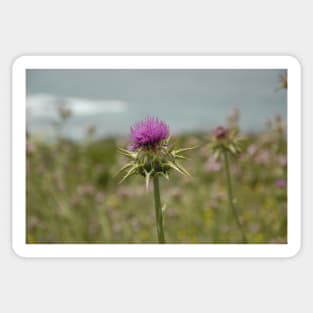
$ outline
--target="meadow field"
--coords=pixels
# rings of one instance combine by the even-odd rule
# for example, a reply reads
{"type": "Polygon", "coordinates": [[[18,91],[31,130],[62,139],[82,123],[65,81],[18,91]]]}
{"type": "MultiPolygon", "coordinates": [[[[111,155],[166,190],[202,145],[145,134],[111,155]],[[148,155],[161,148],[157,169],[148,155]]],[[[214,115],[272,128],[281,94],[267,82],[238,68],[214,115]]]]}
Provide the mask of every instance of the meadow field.
{"type": "MultiPolygon", "coordinates": [[[[128,138],[109,138],[99,139],[94,136],[96,129],[92,128],[87,129],[85,139],[80,141],[72,141],[63,137],[60,130],[68,117],[65,111],[60,111],[60,123],[55,125],[56,138],[52,141],[43,140],[38,135],[27,133],[27,160],[26,176],[27,188],[27,243],[156,243],[157,239],[152,190],[146,191],[144,177],[134,176],[119,184],[120,177],[114,175],[125,162],[125,158],[118,153],[118,147],[128,147],[128,138]]],[[[241,235],[228,206],[224,164],[220,160],[216,160],[209,148],[210,131],[186,133],[172,137],[180,147],[196,146],[194,150],[187,152],[189,159],[184,162],[185,167],[193,177],[185,177],[172,172],[169,182],[161,178],[160,185],[162,202],[166,204],[164,216],[166,243],[241,243],[241,235]]],[[[264,124],[264,130],[256,133],[240,133],[244,143],[242,152],[237,157],[230,160],[235,203],[248,243],[287,243],[287,152],[286,127],[280,117],[274,117],[264,124]]],[[[228,127],[237,127],[238,115],[224,123],[228,127]]]]}

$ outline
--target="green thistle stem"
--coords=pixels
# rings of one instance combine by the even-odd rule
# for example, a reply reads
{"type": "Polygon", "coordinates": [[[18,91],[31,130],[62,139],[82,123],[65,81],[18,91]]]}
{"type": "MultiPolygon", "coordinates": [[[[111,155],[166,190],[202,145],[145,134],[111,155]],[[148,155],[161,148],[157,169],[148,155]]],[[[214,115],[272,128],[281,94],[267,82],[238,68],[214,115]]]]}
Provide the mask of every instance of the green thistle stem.
{"type": "Polygon", "coordinates": [[[163,227],[163,214],[161,206],[160,194],[159,183],[159,179],[158,175],[154,175],[153,177],[154,193],[155,206],[156,218],[157,229],[158,239],[159,243],[165,244],[165,239],[163,227]]]}
{"type": "Polygon", "coordinates": [[[234,202],[231,177],[230,171],[229,158],[227,150],[223,149],[223,153],[225,165],[226,179],[227,183],[227,187],[229,204],[231,210],[235,219],[237,225],[241,233],[243,243],[247,243],[248,242],[246,237],[242,226],[240,222],[237,210],[234,204],[234,202]]]}

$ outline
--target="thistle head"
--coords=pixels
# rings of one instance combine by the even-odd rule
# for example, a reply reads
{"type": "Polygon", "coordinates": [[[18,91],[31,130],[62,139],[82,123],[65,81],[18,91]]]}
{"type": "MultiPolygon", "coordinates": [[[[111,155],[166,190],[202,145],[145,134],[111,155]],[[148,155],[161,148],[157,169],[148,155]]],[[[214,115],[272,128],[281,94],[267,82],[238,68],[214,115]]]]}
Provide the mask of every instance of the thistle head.
{"type": "Polygon", "coordinates": [[[238,132],[237,129],[229,129],[222,126],[219,126],[214,129],[213,128],[211,139],[209,145],[210,149],[214,152],[216,158],[220,158],[219,157],[222,153],[226,151],[230,152],[234,156],[239,154],[241,152],[242,148],[242,139],[238,136],[238,132]]]}
{"type": "Polygon", "coordinates": [[[194,148],[190,148],[176,149],[176,147],[170,144],[170,130],[168,125],[164,122],[154,117],[147,117],[147,118],[134,124],[130,129],[130,144],[127,149],[119,148],[119,151],[130,160],[119,172],[125,172],[121,182],[133,175],[138,174],[144,176],[146,180],[146,187],[148,188],[150,179],[156,175],[159,175],[169,179],[169,172],[174,169],[181,174],[190,176],[187,170],[181,165],[179,161],[185,159],[183,152],[194,148]]]}
{"type": "Polygon", "coordinates": [[[147,117],[147,118],[134,124],[130,129],[130,134],[131,144],[129,147],[130,151],[135,151],[139,149],[144,150],[150,150],[154,151],[160,148],[169,137],[169,126],[165,123],[157,118],[153,117],[147,117]]]}
{"type": "Polygon", "coordinates": [[[213,134],[214,136],[217,140],[224,139],[229,135],[229,129],[226,128],[222,126],[220,126],[216,127],[213,131],[213,134]]]}

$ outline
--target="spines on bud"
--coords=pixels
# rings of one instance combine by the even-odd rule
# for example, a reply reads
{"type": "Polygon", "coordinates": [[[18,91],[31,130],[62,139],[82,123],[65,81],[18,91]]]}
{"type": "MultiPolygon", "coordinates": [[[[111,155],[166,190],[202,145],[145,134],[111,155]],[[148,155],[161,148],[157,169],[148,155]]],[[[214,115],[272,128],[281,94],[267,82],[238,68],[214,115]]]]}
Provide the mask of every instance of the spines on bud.
{"type": "Polygon", "coordinates": [[[125,172],[121,182],[133,175],[138,174],[144,176],[146,188],[148,190],[151,178],[157,175],[162,176],[168,180],[170,171],[174,170],[183,175],[191,176],[189,172],[183,167],[179,161],[187,159],[184,155],[184,153],[195,148],[196,147],[182,148],[177,148],[173,145],[170,144],[169,126],[157,118],[146,118],[146,119],[135,124],[131,129],[131,139],[132,143],[129,150],[119,148],[119,152],[124,156],[129,159],[129,163],[122,167],[118,173],[125,172]]]}

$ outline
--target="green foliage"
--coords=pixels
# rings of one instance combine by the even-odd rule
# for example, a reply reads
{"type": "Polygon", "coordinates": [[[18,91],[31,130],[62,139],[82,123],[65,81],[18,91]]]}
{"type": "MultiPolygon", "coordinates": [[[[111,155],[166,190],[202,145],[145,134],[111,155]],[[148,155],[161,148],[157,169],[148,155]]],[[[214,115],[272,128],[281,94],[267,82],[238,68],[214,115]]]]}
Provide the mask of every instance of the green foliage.
{"type": "MultiPolygon", "coordinates": [[[[135,176],[121,184],[114,174],[128,161],[118,153],[117,147],[127,145],[119,139],[115,138],[75,143],[60,138],[57,142],[48,144],[30,135],[27,140],[27,243],[156,243],[156,238],[153,193],[145,191],[145,179],[141,176],[135,176]]],[[[177,175],[174,170],[169,181],[160,177],[161,201],[167,205],[164,215],[165,230],[168,243],[233,243],[240,242],[240,233],[228,209],[223,163],[213,158],[207,144],[209,135],[193,133],[176,137],[177,146],[187,147],[194,146],[200,147],[189,152],[188,160],[184,160],[184,165],[193,177],[177,175]]],[[[287,179],[286,153],[287,143],[283,132],[273,127],[259,134],[245,136],[245,146],[241,154],[230,160],[234,186],[234,193],[240,218],[250,243],[285,243],[287,239],[287,187],[277,187],[275,181],[287,179]]]]}

